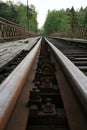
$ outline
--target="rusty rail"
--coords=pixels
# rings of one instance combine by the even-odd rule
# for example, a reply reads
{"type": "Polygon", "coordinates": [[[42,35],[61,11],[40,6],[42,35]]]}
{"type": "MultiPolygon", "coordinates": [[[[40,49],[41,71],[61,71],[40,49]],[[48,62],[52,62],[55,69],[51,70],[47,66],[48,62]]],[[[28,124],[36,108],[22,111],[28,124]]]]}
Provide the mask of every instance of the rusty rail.
{"type": "Polygon", "coordinates": [[[50,46],[54,52],[57,58],[57,59],[62,67],[64,72],[68,78],[68,79],[70,82],[70,84],[72,84],[73,89],[78,97],[80,102],[81,102],[81,103],[83,107],[87,114],[87,104],[86,106],[87,102],[87,78],[74,64],[64,55],[62,55],[64,54],[59,51],[61,50],[59,50],[53,45],[52,44],[51,42],[50,42],[46,39],[47,42],[50,46]]]}
{"type": "Polygon", "coordinates": [[[27,56],[17,67],[8,77],[1,85],[0,88],[0,130],[3,130],[5,127],[10,116],[13,109],[20,94],[23,88],[23,86],[28,75],[30,71],[33,64],[33,62],[36,57],[36,55],[41,43],[41,38],[38,43],[37,43],[33,49],[27,56]]]}
{"type": "Polygon", "coordinates": [[[14,39],[18,39],[25,38],[29,36],[29,31],[20,25],[13,22],[7,20],[1,17],[0,18],[0,39],[1,41],[11,39],[11,40],[14,39]]]}

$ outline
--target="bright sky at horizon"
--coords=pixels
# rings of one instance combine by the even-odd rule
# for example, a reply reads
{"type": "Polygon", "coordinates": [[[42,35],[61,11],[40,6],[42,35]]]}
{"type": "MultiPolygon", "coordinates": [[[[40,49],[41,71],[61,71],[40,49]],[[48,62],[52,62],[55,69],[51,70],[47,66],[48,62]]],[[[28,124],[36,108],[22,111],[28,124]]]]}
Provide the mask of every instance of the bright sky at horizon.
{"type": "MultiPolygon", "coordinates": [[[[38,17],[37,18],[38,22],[38,26],[40,29],[43,25],[45,21],[47,15],[47,11],[50,10],[54,10],[54,9],[58,10],[62,9],[71,8],[73,5],[75,9],[79,9],[82,5],[83,8],[87,7],[87,0],[28,0],[28,3],[29,5],[32,4],[35,6],[36,10],[38,13],[38,17]]],[[[10,0],[16,3],[21,2],[25,4],[26,6],[27,0],[10,0]]],[[[4,1],[8,1],[6,0],[1,0],[4,1]]]]}

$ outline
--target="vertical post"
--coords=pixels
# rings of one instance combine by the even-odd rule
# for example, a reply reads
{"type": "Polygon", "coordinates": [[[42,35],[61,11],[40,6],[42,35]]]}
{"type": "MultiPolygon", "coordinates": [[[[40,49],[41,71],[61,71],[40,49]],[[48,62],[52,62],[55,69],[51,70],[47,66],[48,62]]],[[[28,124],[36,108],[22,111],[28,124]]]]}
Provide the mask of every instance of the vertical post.
{"type": "Polygon", "coordinates": [[[27,1],[27,27],[29,31],[29,11],[28,8],[29,10],[28,5],[28,0],[27,1]]]}

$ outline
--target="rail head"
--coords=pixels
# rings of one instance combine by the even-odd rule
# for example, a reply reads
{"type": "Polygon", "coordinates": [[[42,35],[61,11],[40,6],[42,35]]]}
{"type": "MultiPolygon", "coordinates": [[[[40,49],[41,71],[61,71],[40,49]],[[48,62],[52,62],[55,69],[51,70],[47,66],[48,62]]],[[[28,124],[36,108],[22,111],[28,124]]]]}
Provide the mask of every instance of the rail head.
{"type": "Polygon", "coordinates": [[[71,42],[73,46],[75,44],[77,46],[82,45],[80,46],[87,47],[87,40],[85,39],[81,39],[71,38],[59,37],[54,37],[50,36],[47,38],[52,38],[57,40],[61,42],[66,42],[64,43],[71,44],[71,42]]]}
{"type": "Polygon", "coordinates": [[[30,52],[25,58],[16,68],[7,78],[1,85],[0,88],[0,130],[3,130],[5,127],[7,123],[15,105],[21,92],[23,88],[23,86],[30,71],[32,67],[34,60],[36,57],[36,55],[41,43],[41,38],[38,42],[30,52]]]}
{"type": "Polygon", "coordinates": [[[50,42],[45,38],[46,41],[49,45],[55,54],[57,59],[59,62],[63,70],[71,84],[73,88],[73,89],[78,97],[82,105],[86,112],[87,114],[87,77],[73,64],[62,52],[58,49],[50,42]]]}

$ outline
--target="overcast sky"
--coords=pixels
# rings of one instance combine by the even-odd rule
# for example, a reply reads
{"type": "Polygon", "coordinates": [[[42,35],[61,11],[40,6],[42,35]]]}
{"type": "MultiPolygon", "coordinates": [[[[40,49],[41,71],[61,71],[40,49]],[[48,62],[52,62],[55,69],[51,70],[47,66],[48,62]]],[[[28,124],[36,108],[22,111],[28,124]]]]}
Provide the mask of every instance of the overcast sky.
{"type": "MultiPolygon", "coordinates": [[[[38,19],[39,28],[42,27],[43,23],[44,24],[46,17],[48,9],[49,10],[54,10],[54,9],[58,10],[62,9],[71,8],[73,5],[75,9],[79,9],[82,5],[82,7],[86,7],[87,5],[87,0],[28,0],[29,1],[29,5],[32,4],[33,4],[38,12],[38,16],[37,21],[38,19]]],[[[27,3],[27,0],[12,0],[14,2],[18,3],[18,1],[19,1],[25,4],[27,3]]],[[[7,0],[2,0],[5,1],[7,0]]]]}

